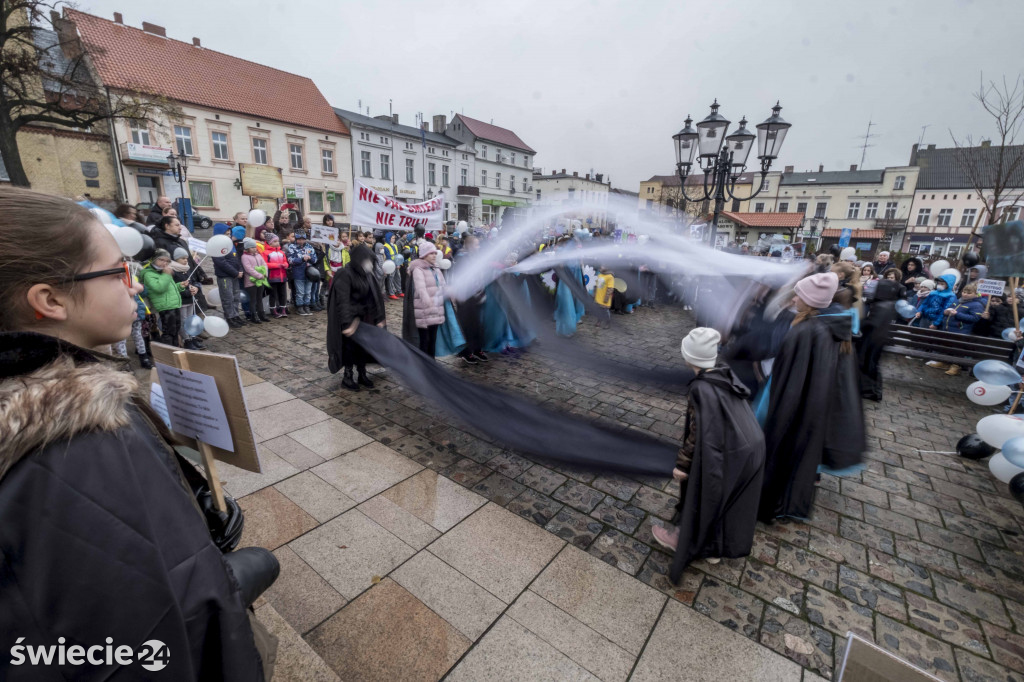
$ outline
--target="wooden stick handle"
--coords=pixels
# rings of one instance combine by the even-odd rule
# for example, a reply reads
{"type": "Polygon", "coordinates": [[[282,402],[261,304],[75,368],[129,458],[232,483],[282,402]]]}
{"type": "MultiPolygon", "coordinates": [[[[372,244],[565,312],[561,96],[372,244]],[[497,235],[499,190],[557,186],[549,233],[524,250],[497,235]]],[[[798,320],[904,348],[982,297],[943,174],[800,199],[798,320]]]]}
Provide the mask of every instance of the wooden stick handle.
{"type": "MultiPolygon", "coordinates": [[[[216,466],[216,462],[211,446],[197,438],[197,442],[207,476],[208,483],[212,492],[215,506],[218,511],[227,512],[227,508],[221,483],[216,466]]],[[[190,371],[187,355],[186,351],[175,351],[173,354],[176,367],[182,370],[190,371]]]]}

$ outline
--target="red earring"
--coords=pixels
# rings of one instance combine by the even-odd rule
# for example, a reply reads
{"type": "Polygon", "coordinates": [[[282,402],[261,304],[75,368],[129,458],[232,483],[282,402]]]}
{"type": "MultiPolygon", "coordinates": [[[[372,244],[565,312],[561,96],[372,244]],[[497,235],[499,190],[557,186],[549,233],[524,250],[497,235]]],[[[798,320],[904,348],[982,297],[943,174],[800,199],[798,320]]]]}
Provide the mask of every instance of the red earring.
{"type": "Polygon", "coordinates": [[[45,316],[38,311],[35,311],[35,319],[37,320],[41,320],[45,319],[45,316]]]}

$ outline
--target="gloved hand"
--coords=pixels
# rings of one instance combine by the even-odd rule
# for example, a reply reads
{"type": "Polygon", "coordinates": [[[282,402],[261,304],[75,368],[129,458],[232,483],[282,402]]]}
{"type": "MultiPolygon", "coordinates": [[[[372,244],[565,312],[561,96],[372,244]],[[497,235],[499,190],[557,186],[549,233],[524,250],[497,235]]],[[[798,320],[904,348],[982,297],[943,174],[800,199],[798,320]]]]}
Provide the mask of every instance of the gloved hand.
{"type": "Polygon", "coordinates": [[[224,559],[239,585],[245,606],[250,607],[262,593],[275,582],[280,572],[280,565],[278,560],[269,550],[252,546],[224,554],[224,559]]]}
{"type": "Polygon", "coordinates": [[[225,494],[226,512],[222,512],[216,509],[212,492],[207,487],[196,494],[196,499],[206,519],[211,538],[216,546],[224,553],[232,552],[238,546],[244,527],[244,515],[237,502],[225,494]]]}

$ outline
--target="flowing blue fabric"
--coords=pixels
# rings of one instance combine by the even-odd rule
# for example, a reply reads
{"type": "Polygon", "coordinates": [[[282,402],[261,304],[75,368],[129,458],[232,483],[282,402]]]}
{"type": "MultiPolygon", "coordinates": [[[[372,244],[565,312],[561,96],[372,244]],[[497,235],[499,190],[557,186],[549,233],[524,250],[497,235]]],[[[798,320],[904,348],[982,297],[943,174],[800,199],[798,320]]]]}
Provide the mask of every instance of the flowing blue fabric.
{"type": "MultiPolygon", "coordinates": [[[[562,336],[571,336],[575,333],[577,325],[584,315],[584,305],[575,299],[570,289],[560,281],[557,286],[555,295],[556,305],[554,316],[556,333],[562,336]]],[[[582,268],[577,264],[566,264],[565,269],[583,285],[582,268]]]]}
{"type": "Polygon", "coordinates": [[[485,287],[486,299],[482,307],[483,350],[487,352],[496,353],[503,351],[512,344],[513,338],[512,330],[505,312],[500,305],[498,292],[496,284],[492,282],[485,287]]]}
{"type": "MultiPolygon", "coordinates": [[[[524,329],[521,329],[522,336],[518,335],[515,330],[510,324],[510,333],[511,338],[510,345],[515,348],[527,348],[537,337],[536,331],[523,319],[524,329]]],[[[524,279],[519,284],[523,298],[528,309],[532,305],[531,300],[530,291],[524,279]]]]}
{"type": "Polygon", "coordinates": [[[457,354],[465,348],[466,344],[464,336],[456,318],[454,308],[449,300],[445,300],[445,322],[439,327],[435,349],[435,357],[444,357],[457,354]]]}

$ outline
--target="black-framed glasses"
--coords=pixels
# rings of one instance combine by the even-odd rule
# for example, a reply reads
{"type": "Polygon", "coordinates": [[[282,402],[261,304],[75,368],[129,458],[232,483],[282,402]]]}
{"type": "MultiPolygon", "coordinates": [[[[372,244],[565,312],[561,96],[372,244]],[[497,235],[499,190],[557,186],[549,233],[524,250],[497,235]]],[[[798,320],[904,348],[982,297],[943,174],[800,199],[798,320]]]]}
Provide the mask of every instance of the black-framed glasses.
{"type": "Polygon", "coordinates": [[[68,280],[74,282],[84,281],[101,277],[119,275],[121,280],[129,288],[134,284],[129,262],[125,261],[120,267],[112,269],[76,274],[68,280]]]}

